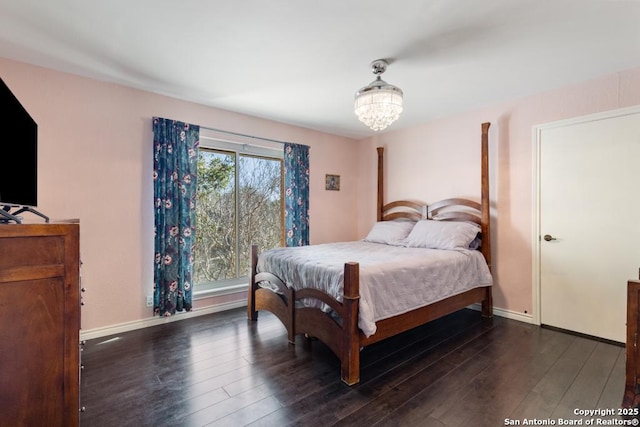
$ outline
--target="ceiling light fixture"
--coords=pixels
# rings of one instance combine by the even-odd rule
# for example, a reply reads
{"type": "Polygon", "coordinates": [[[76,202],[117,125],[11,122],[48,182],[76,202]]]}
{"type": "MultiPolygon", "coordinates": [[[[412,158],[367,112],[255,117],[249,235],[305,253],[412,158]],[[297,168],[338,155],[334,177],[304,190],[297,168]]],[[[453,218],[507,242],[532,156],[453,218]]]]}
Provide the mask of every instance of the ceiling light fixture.
{"type": "Polygon", "coordinates": [[[403,110],[403,94],[402,90],[395,86],[389,84],[382,80],[380,76],[386,71],[388,64],[387,60],[379,59],[371,63],[372,71],[376,78],[373,82],[357,91],[355,95],[355,103],[354,110],[359,120],[374,131],[382,130],[398,119],[400,114],[403,110]]]}

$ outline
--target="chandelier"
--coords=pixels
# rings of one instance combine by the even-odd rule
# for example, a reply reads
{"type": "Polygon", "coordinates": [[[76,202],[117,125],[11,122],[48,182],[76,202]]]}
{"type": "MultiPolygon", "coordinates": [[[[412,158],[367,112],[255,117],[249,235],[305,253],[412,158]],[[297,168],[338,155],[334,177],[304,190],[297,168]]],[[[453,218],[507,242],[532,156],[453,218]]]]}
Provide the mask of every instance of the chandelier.
{"type": "Polygon", "coordinates": [[[354,110],[359,120],[374,131],[382,130],[398,119],[400,114],[403,110],[403,94],[402,90],[395,86],[389,84],[381,79],[381,74],[385,72],[388,65],[386,60],[379,59],[371,63],[372,71],[376,78],[373,82],[357,91],[355,95],[355,103],[354,110]]]}

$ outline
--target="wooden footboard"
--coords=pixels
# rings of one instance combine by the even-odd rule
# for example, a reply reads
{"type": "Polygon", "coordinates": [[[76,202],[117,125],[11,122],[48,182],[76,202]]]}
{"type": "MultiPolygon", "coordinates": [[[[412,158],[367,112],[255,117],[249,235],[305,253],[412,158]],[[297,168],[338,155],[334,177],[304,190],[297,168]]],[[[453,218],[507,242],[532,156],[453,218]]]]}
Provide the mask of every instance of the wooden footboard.
{"type": "Polygon", "coordinates": [[[252,244],[251,259],[251,276],[248,295],[248,318],[254,321],[258,319],[258,310],[265,310],[275,314],[287,330],[289,343],[294,344],[296,335],[304,334],[319,339],[328,346],[341,361],[342,380],[351,386],[359,381],[359,357],[360,345],[358,323],[359,283],[359,264],[350,262],[344,265],[344,294],[342,303],[322,291],[315,289],[304,289],[296,290],[286,286],[280,278],[268,272],[257,273],[258,247],[252,244]],[[331,307],[334,317],[317,308],[307,307],[297,302],[309,298],[319,300],[331,307]],[[278,292],[259,286],[262,281],[267,281],[278,288],[278,292]]]}
{"type": "Polygon", "coordinates": [[[286,285],[281,279],[270,273],[266,272],[258,274],[257,269],[258,249],[257,245],[252,245],[251,254],[251,276],[249,285],[248,300],[248,319],[255,321],[258,319],[258,310],[266,310],[276,315],[286,328],[288,333],[288,339],[290,343],[294,343],[295,339],[295,328],[294,317],[295,303],[294,290],[286,285]],[[267,281],[279,288],[279,293],[274,292],[270,289],[262,288],[258,284],[263,281],[267,281]]]}

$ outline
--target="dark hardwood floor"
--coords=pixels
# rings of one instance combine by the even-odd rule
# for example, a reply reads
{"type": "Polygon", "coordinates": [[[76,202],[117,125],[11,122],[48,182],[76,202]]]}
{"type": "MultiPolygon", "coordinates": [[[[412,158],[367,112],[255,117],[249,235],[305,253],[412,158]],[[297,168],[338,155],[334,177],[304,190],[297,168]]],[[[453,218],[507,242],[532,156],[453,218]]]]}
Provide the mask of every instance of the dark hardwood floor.
{"type": "Polygon", "coordinates": [[[523,420],[568,420],[591,419],[610,420],[619,416],[582,417],[574,414],[575,410],[604,409],[618,410],[623,396],[625,355],[622,347],[497,317],[490,320],[482,319],[478,311],[464,310],[362,350],[361,382],[352,388],[340,383],[339,360],[321,343],[315,340],[310,351],[299,336],[295,346],[288,345],[285,329],[273,315],[261,312],[259,322],[248,322],[243,308],[88,341],[82,355],[81,401],[86,410],[81,416],[81,426],[286,426],[475,426],[525,425],[523,420]]]}

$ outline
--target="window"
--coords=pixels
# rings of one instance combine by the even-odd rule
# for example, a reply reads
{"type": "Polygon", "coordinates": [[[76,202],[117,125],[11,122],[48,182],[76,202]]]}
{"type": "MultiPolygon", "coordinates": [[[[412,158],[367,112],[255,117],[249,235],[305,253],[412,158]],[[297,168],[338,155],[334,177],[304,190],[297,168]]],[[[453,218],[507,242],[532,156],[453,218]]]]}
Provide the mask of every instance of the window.
{"type": "Polygon", "coordinates": [[[198,157],[198,177],[196,209],[196,232],[194,276],[195,294],[234,290],[247,284],[250,265],[250,248],[252,243],[258,244],[261,250],[282,246],[284,241],[283,173],[282,150],[238,144],[206,139],[201,136],[201,144],[198,157]]]}

